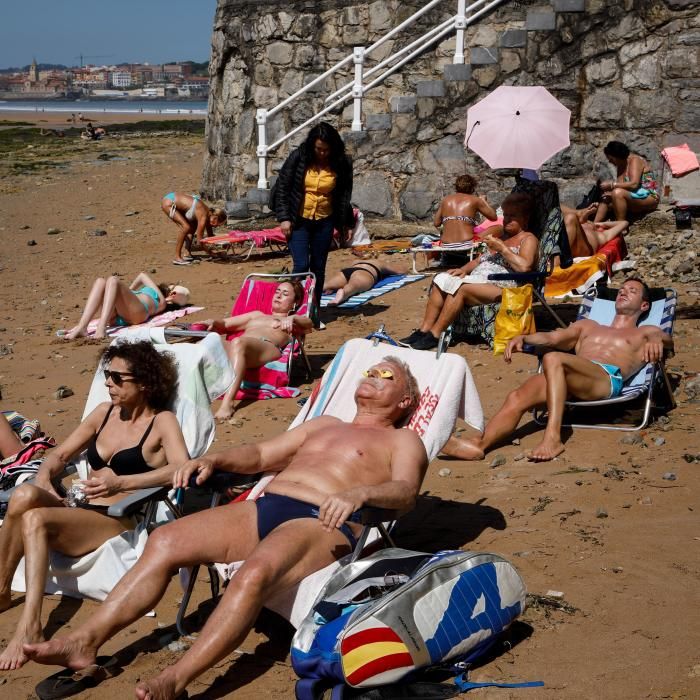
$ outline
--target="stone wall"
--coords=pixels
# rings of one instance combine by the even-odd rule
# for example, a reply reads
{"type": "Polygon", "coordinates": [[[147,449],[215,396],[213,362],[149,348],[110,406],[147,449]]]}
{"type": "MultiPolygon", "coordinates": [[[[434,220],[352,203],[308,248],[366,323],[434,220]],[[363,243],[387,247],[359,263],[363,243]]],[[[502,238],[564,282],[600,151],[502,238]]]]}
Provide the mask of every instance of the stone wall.
{"type": "MultiPolygon", "coordinates": [[[[610,175],[601,148],[610,138],[624,141],[658,167],[661,147],[685,142],[700,151],[700,2],[685,0],[602,0],[535,2],[508,2],[467,31],[466,51],[470,64],[462,70],[451,67],[454,37],[430,49],[364,98],[365,132],[350,132],[351,105],[325,118],[339,128],[354,159],[356,180],[353,200],[366,212],[385,217],[425,219],[437,201],[452,189],[454,177],[466,170],[480,177],[481,189],[497,201],[511,182],[503,173],[493,173],[483,161],[462,146],[468,107],[500,84],[544,85],[572,111],[571,146],[544,165],[541,175],[559,181],[563,201],[574,205],[598,174],[610,175]],[[583,12],[566,12],[578,5],[583,12]]],[[[211,85],[202,189],[207,197],[240,201],[243,209],[261,210],[266,195],[256,190],[257,176],[255,109],[272,107],[351,51],[353,45],[368,45],[424,4],[422,0],[335,1],[321,0],[238,2],[219,0],[212,42],[211,85]]],[[[268,127],[268,143],[305,120],[322,106],[325,97],[350,79],[352,67],[275,117],[268,127]]],[[[381,58],[456,11],[456,0],[446,0],[417,25],[381,51],[381,58]]],[[[300,135],[271,153],[267,174],[274,176],[289,149],[304,137],[300,135]]]]}

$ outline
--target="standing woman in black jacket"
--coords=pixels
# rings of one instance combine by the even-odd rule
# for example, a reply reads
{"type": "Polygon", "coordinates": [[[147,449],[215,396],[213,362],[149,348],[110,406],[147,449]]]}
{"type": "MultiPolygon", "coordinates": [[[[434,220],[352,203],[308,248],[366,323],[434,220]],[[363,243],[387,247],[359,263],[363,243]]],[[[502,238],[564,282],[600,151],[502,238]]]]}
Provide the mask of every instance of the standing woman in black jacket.
{"type": "Polygon", "coordinates": [[[272,208],[287,239],[294,266],[293,273],[312,271],[316,275],[315,306],[318,310],[324,283],[326,262],[332,241],[334,227],[338,229],[342,238],[355,223],[350,202],[353,183],[353,173],[351,159],[346,155],[344,144],[337,130],[327,122],[321,122],[310,131],[305,142],[288,156],[279,173],[272,198],[272,208]]]}

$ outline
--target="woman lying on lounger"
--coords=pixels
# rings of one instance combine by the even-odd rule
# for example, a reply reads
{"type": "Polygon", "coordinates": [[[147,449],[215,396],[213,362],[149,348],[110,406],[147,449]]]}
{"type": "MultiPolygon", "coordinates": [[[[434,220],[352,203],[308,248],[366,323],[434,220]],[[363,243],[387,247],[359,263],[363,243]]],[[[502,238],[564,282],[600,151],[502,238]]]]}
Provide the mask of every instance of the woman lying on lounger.
{"type": "Polygon", "coordinates": [[[282,351],[291,341],[293,334],[305,334],[312,331],[313,325],[310,318],[293,314],[303,300],[304,292],[300,282],[281,282],[277,287],[272,300],[271,314],[266,314],[260,311],[254,311],[220,320],[206,320],[207,329],[224,334],[243,332],[240,336],[233,339],[227,344],[227,350],[234,372],[234,382],[223,398],[221,406],[215,414],[216,418],[223,420],[231,418],[234,412],[233,403],[247,369],[258,368],[281,357],[282,351]]]}
{"type": "Polygon", "coordinates": [[[590,219],[596,215],[599,205],[595,203],[585,209],[575,210],[565,206],[561,207],[563,215],[571,252],[573,257],[588,257],[595,254],[601,247],[617,236],[625,233],[629,226],[628,221],[591,222],[590,219]]]}
{"type": "Polygon", "coordinates": [[[408,265],[403,263],[359,261],[348,267],[340,270],[325,281],[323,293],[336,292],[335,299],[328,305],[333,306],[341,304],[352,296],[368,290],[387,277],[394,275],[405,275],[408,271],[408,265]]]}
{"type": "Polygon", "coordinates": [[[101,362],[105,369],[105,382],[111,401],[100,404],[62,444],[50,450],[33,483],[20,485],[12,495],[0,534],[0,612],[11,606],[11,580],[21,558],[25,555],[25,606],[14,635],[0,655],[0,670],[17,669],[27,661],[21,644],[42,641],[41,609],[49,561],[49,549],[74,557],[79,557],[93,551],[109,539],[136,526],[133,518],[114,518],[107,515],[108,506],[122,497],[125,492],[148,487],[170,485],[173,477],[173,466],[190,459],[176,416],[167,409],[176,387],[177,374],[174,362],[168,354],[160,353],[148,342],[113,344],[102,355],[101,362]],[[67,507],[53,482],[62,472],[66,464],[84,450],[91,469],[90,478],[83,482],[88,502],[78,507],[67,507]]]}
{"type": "Polygon", "coordinates": [[[437,275],[431,288],[423,320],[420,327],[402,341],[415,349],[430,350],[438,346],[440,336],[454,320],[465,306],[474,306],[499,302],[503,287],[515,287],[517,283],[510,281],[488,281],[488,275],[515,272],[519,273],[532,271],[537,263],[539,241],[527,228],[532,205],[531,197],[522,193],[514,193],[507,196],[502,203],[503,214],[503,226],[490,227],[481,239],[488,246],[488,251],[462,267],[437,275]]]}
{"type": "Polygon", "coordinates": [[[84,310],[79,322],[65,337],[70,340],[86,335],[89,322],[96,316],[98,322],[94,338],[105,338],[107,325],[127,326],[143,323],[153,316],[167,310],[181,308],[189,303],[190,292],[185,286],[157,284],[145,273],[140,272],[129,286],[114,276],[107,278],[97,278],[94,282],[84,310]]]}

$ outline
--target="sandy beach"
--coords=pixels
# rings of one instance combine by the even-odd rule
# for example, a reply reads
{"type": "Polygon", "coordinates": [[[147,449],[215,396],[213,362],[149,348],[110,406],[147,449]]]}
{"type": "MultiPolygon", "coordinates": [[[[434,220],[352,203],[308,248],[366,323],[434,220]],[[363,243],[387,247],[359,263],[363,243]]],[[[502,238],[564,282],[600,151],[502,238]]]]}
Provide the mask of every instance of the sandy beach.
{"type": "MultiPolygon", "coordinates": [[[[470,674],[474,681],[544,680],[544,689],[474,691],[477,698],[556,700],[564,698],[700,698],[700,627],[695,622],[700,604],[699,466],[683,457],[700,453],[696,431],[700,401],[684,391],[686,383],[700,372],[699,298],[667,278],[679,291],[675,357],[669,361],[678,405],[665,422],[655,422],[633,442],[614,432],[576,430],[566,433],[566,453],[551,463],[531,464],[521,455],[539,443],[538,430],[525,419],[510,443],[475,464],[441,458],[431,464],[417,509],[402,521],[397,539],[400,546],[425,551],[454,548],[498,553],[514,562],[532,594],[540,596],[513,627],[509,643],[470,674]],[[490,466],[498,455],[505,459],[499,467],[490,466]]],[[[118,273],[127,282],[143,269],[157,280],[188,285],[193,303],[206,309],[189,320],[226,315],[246,273],[279,270],[290,263],[289,257],[253,257],[245,263],[204,261],[184,268],[171,265],[176,229],[159,208],[163,194],[172,190],[198,191],[204,148],[203,134],[148,134],[86,143],[75,137],[37,139],[7,151],[0,166],[0,272],[4,284],[0,317],[0,407],[40,419],[43,431],[61,441],[78,425],[102,343],[94,341],[62,342],[54,331],[75,325],[94,277],[118,273]],[[53,397],[60,384],[72,388],[73,395],[63,399],[53,397]]],[[[289,661],[289,629],[267,614],[238,650],[205,674],[188,689],[195,698],[292,698],[295,676],[289,661]]],[[[159,673],[183,652],[170,649],[181,588],[175,579],[153,617],[142,618],[107,643],[101,653],[117,655],[122,671],[80,697],[113,700],[129,697],[136,682],[159,673]]],[[[345,339],[366,335],[383,323],[394,337],[407,336],[424,310],[428,278],[353,310],[325,314],[326,330],[309,335],[307,347],[316,379],[345,339]]],[[[488,418],[498,409],[506,393],[536,369],[533,359],[519,354],[510,366],[480,345],[459,344],[449,350],[466,357],[488,418]]],[[[292,399],[245,404],[236,414],[236,424],[218,428],[215,448],[275,435],[285,429],[299,408],[292,399]]],[[[100,603],[51,596],[45,603],[43,620],[47,637],[63,634],[88,619],[100,603]]],[[[36,684],[58,669],[29,664],[17,671],[0,673],[0,697],[32,698],[36,684]]],[[[0,111],[0,137],[7,121],[28,121],[38,127],[67,125],[65,115],[47,112],[36,115],[0,111]]],[[[206,575],[200,573],[189,626],[197,629],[208,609],[206,575]]],[[[15,594],[13,607],[0,615],[0,645],[10,638],[21,612],[22,595],[15,594]]],[[[92,124],[106,125],[150,119],[145,115],[97,115],[92,124]]],[[[349,251],[334,251],[329,258],[329,273],[354,261],[349,251]]],[[[672,215],[666,213],[659,229],[673,235],[672,215]]],[[[417,228],[398,222],[394,230],[407,236],[417,228]]],[[[370,231],[388,228],[386,223],[366,222],[370,231]]],[[[163,119],[194,119],[192,115],[158,115],[163,119]]],[[[572,319],[574,306],[562,309],[572,319]]],[[[311,383],[300,385],[307,396],[311,383]]]]}

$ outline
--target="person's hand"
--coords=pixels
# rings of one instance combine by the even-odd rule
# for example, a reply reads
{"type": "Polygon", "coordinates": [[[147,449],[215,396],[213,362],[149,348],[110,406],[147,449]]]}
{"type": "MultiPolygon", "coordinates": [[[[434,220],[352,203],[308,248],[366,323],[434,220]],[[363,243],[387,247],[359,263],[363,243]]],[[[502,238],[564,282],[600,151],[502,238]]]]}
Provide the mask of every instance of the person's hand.
{"type": "Polygon", "coordinates": [[[202,485],[214,472],[214,467],[211,459],[204,457],[189,460],[176,470],[173,476],[173,488],[187,488],[191,477],[196,474],[196,485],[202,485]]]}
{"type": "Polygon", "coordinates": [[[458,268],[452,269],[447,271],[447,274],[458,277],[462,278],[466,275],[466,271],[462,268],[458,268]]]}
{"type": "Polygon", "coordinates": [[[280,319],[279,324],[280,329],[289,334],[293,333],[294,323],[294,316],[289,316],[283,319],[280,319]]]}
{"type": "Polygon", "coordinates": [[[206,330],[214,332],[221,333],[225,331],[225,325],[223,320],[217,319],[207,319],[202,322],[207,326],[206,330]]]}
{"type": "Polygon", "coordinates": [[[114,471],[108,467],[104,467],[88,479],[81,482],[84,486],[84,494],[91,500],[95,498],[111,496],[123,490],[120,477],[114,473],[114,471]]]}
{"type": "Polygon", "coordinates": [[[493,252],[502,252],[506,247],[502,240],[490,234],[483,236],[481,241],[486,244],[489,250],[493,252]]]}
{"type": "Polygon", "coordinates": [[[281,221],[280,226],[281,230],[287,240],[289,240],[291,236],[292,232],[292,226],[291,221],[281,221]]]}
{"type": "Polygon", "coordinates": [[[512,359],[512,354],[515,352],[522,352],[524,343],[524,335],[517,335],[509,341],[505,349],[504,354],[504,360],[508,363],[510,363],[512,359]]]}
{"type": "Polygon", "coordinates": [[[607,191],[611,191],[613,188],[613,181],[609,180],[605,180],[600,183],[600,188],[603,192],[607,191]]]}
{"type": "Polygon", "coordinates": [[[33,484],[38,487],[43,489],[60,500],[62,500],[58,493],[56,491],[51,481],[48,476],[44,476],[40,471],[35,478],[33,484]]]}
{"type": "Polygon", "coordinates": [[[662,359],[664,351],[662,340],[648,340],[647,341],[643,349],[643,357],[645,362],[654,363],[662,359]]]}
{"type": "Polygon", "coordinates": [[[364,500],[360,489],[351,489],[345,491],[330,495],[325,500],[321,505],[319,509],[319,520],[326,531],[331,532],[335,529],[340,528],[357,509],[361,508],[364,504],[364,500]]]}

